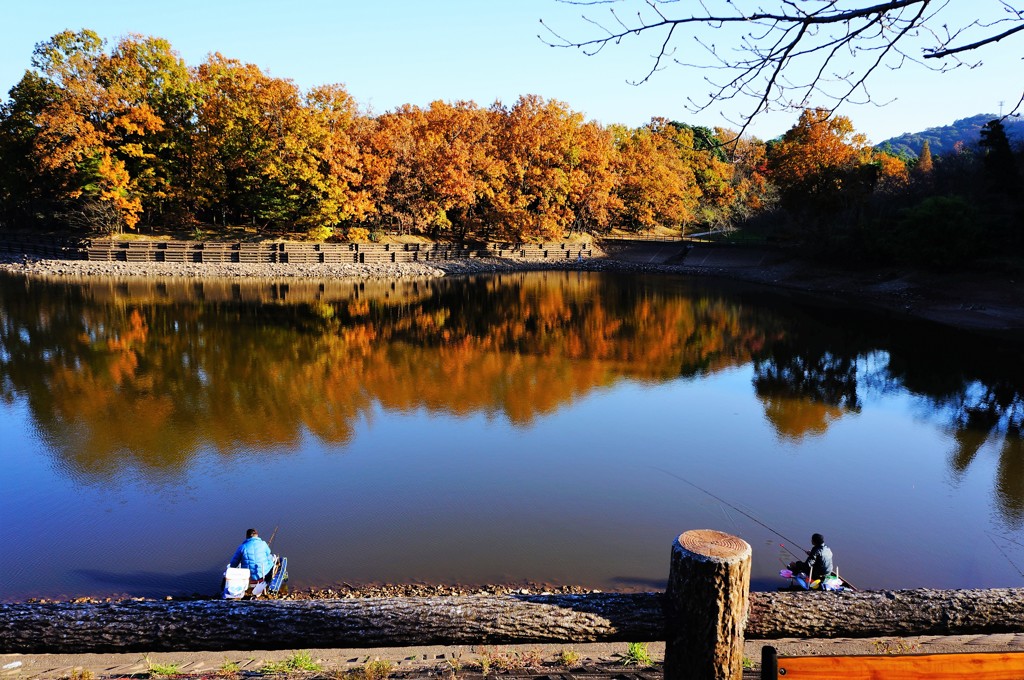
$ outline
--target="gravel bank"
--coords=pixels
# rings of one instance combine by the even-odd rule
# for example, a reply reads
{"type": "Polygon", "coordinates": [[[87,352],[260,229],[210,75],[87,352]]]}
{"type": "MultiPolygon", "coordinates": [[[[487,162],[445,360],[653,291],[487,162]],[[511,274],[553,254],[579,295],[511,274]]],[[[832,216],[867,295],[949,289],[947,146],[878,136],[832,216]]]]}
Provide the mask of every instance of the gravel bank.
{"type": "Polygon", "coordinates": [[[475,260],[454,260],[437,263],[380,263],[358,264],[215,263],[115,262],[47,259],[18,255],[2,255],[0,259],[0,270],[31,276],[84,277],[90,276],[135,277],[232,278],[250,277],[271,278],[387,278],[428,277],[551,267],[541,262],[539,267],[526,266],[534,263],[522,263],[494,258],[475,260]]]}
{"type": "Polygon", "coordinates": [[[516,260],[504,258],[478,258],[429,262],[347,264],[225,263],[115,262],[49,259],[20,255],[0,254],[0,270],[20,275],[50,277],[170,277],[193,278],[300,278],[323,279],[327,278],[384,279],[415,277],[435,277],[472,274],[548,270],[728,274],[728,268],[633,263],[602,257],[598,257],[577,261],[553,260],[516,260]]]}

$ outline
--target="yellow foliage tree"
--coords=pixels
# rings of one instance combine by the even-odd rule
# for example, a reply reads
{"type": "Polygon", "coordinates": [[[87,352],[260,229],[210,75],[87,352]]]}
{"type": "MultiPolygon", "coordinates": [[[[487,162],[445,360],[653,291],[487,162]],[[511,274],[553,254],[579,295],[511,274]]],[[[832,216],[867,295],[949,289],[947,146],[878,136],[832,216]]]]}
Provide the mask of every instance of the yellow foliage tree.
{"type": "Polygon", "coordinates": [[[680,152],[680,142],[692,149],[692,131],[664,127],[659,119],[655,119],[650,125],[632,130],[624,128],[616,129],[618,154],[615,162],[616,178],[614,193],[621,206],[615,220],[619,226],[634,231],[649,230],[662,225],[680,229],[694,219],[698,200],[701,194],[691,165],[686,162],[680,152]]]}

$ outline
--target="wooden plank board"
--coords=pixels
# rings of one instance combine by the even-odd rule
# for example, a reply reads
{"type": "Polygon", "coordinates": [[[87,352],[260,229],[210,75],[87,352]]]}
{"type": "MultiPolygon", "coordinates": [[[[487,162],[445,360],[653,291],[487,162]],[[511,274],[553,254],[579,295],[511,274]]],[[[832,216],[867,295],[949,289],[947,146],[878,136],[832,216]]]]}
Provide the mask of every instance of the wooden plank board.
{"type": "Polygon", "coordinates": [[[1024,677],[1024,653],[989,652],[985,653],[929,654],[857,656],[779,657],[777,678],[788,680],[833,680],[837,678],[848,680],[883,678],[887,680],[958,680],[965,677],[974,680],[1019,680],[1024,677]]]}

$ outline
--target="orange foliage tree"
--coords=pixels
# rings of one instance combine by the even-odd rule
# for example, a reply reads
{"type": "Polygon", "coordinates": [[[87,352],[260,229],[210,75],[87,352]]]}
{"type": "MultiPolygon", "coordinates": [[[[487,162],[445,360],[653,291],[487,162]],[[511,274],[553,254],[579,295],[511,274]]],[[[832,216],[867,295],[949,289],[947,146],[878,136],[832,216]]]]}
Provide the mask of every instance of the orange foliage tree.
{"type": "Polygon", "coordinates": [[[423,113],[423,126],[419,133],[425,158],[422,165],[426,183],[434,193],[437,210],[428,224],[433,236],[460,239],[483,228],[488,206],[492,204],[502,168],[495,155],[493,114],[470,102],[445,103],[435,100],[423,113]]]}
{"type": "Polygon", "coordinates": [[[742,222],[761,212],[773,209],[778,200],[778,191],[776,185],[770,181],[768,176],[767,145],[759,139],[748,137],[739,137],[732,130],[720,129],[717,136],[722,139],[733,139],[731,154],[733,199],[730,209],[734,221],[742,222]]]}
{"type": "Polygon", "coordinates": [[[779,142],[771,146],[769,152],[769,164],[772,178],[782,192],[783,198],[791,203],[807,198],[827,200],[842,192],[849,170],[856,166],[861,149],[867,144],[863,135],[855,134],[851,120],[842,116],[832,116],[826,109],[805,109],[794,127],[787,131],[779,142]]]}
{"type": "Polygon", "coordinates": [[[371,194],[364,186],[364,155],[358,144],[360,124],[358,106],[342,85],[335,84],[314,88],[305,96],[305,106],[300,117],[300,127],[286,141],[295,165],[288,189],[297,197],[296,224],[314,232],[326,228],[332,230],[347,221],[363,219],[374,211],[371,194]]]}
{"type": "Polygon", "coordinates": [[[693,142],[692,131],[665,124],[664,119],[654,119],[651,124],[637,129],[616,128],[617,154],[615,162],[616,178],[614,192],[620,206],[615,219],[617,225],[630,231],[646,231],[661,225],[681,229],[695,218],[695,210],[701,193],[691,164],[687,163],[683,150],[689,148],[692,157],[693,142]]]}
{"type": "Polygon", "coordinates": [[[142,209],[152,221],[166,209],[176,210],[184,197],[178,179],[182,173],[183,151],[186,146],[195,107],[191,75],[184,62],[165,39],[129,34],[115,46],[105,64],[104,82],[108,97],[117,103],[112,121],[114,134],[109,143],[115,154],[123,163],[128,179],[131,195],[139,199],[142,209]]]}
{"type": "Polygon", "coordinates": [[[497,235],[514,240],[541,240],[561,237],[576,221],[572,203],[573,185],[577,187],[577,200],[582,196],[589,172],[587,161],[596,160],[595,173],[604,172],[599,156],[583,153],[581,143],[587,138],[579,133],[584,126],[582,114],[570,110],[564,103],[553,100],[546,101],[535,95],[522,96],[511,108],[497,103],[491,108],[496,117],[495,147],[501,166],[498,187],[491,204],[497,235]]]}
{"type": "Polygon", "coordinates": [[[437,101],[425,109],[407,105],[379,117],[368,128],[366,139],[368,162],[373,168],[374,193],[377,210],[375,220],[382,226],[396,229],[406,233],[417,227],[434,235],[461,238],[481,225],[482,217],[494,194],[500,169],[494,154],[492,114],[471,102],[446,103],[437,101]]]}
{"type": "Polygon", "coordinates": [[[814,234],[818,246],[835,245],[857,228],[865,219],[865,212],[874,197],[884,194],[893,194],[907,186],[909,177],[905,163],[900,159],[868,147],[864,135],[856,133],[850,120],[842,116],[833,116],[825,109],[807,109],[801,115],[797,124],[787,132],[779,142],[768,146],[769,176],[780,191],[781,204],[798,217],[802,228],[814,234]]]}
{"type": "Polygon", "coordinates": [[[94,32],[85,30],[78,32],[65,31],[36,46],[32,61],[33,68],[12,92],[32,113],[34,132],[29,143],[31,159],[56,200],[61,201],[79,218],[88,214],[86,207],[107,215],[106,229],[134,228],[143,209],[142,196],[159,198],[168,181],[153,150],[161,146],[157,138],[167,127],[157,111],[163,104],[156,82],[181,83],[185,66],[164,40],[134,36],[125,37],[110,54],[105,52],[105,42],[94,32]]]}
{"type": "Polygon", "coordinates": [[[214,53],[197,69],[196,76],[200,100],[198,108],[194,149],[195,157],[191,188],[197,209],[224,223],[230,221],[264,224],[285,218],[297,219],[293,184],[300,169],[302,145],[296,138],[304,121],[300,91],[291,81],[269,77],[256,67],[214,53]]]}

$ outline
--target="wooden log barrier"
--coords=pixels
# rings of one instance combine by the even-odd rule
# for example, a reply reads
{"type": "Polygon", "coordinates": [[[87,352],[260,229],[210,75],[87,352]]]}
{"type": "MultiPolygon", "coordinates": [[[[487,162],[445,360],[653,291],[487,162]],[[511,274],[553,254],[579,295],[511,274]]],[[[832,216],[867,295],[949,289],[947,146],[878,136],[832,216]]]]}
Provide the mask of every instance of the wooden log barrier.
{"type": "Polygon", "coordinates": [[[1024,631],[1024,589],[1019,588],[1003,589],[940,590],[924,589],[828,593],[822,592],[796,592],[752,593],[746,633],[747,638],[774,639],[784,637],[799,637],[806,638],[982,634],[1024,631]]]}
{"type": "MultiPolygon", "coordinates": [[[[205,649],[293,649],[317,646],[393,646],[427,644],[444,641],[454,644],[621,641],[666,640],[665,596],[661,593],[591,593],[583,595],[506,595],[417,598],[377,598],[303,601],[267,600],[240,602],[221,600],[179,601],[127,601],[104,603],[0,603],[0,653],[68,653],[114,651],[183,651],[205,649]]],[[[977,590],[915,590],[832,593],[822,592],[751,592],[745,639],[754,639],[982,634],[1024,632],[1024,588],[977,590]]]]}
{"type": "Polygon", "coordinates": [[[0,604],[0,653],[75,653],[115,651],[163,651],[401,646],[406,645],[546,643],[655,640],[663,637],[664,620],[661,593],[599,594],[585,595],[514,595],[343,599],[334,600],[176,601],[127,601],[87,604],[66,603],[0,604]]]}
{"type": "Polygon", "coordinates": [[[691,530],[680,535],[673,543],[669,576],[666,591],[666,644],[664,674],[666,680],[740,680],[743,672],[744,629],[747,617],[752,553],[751,546],[741,539],[715,530],[691,530]]]}

